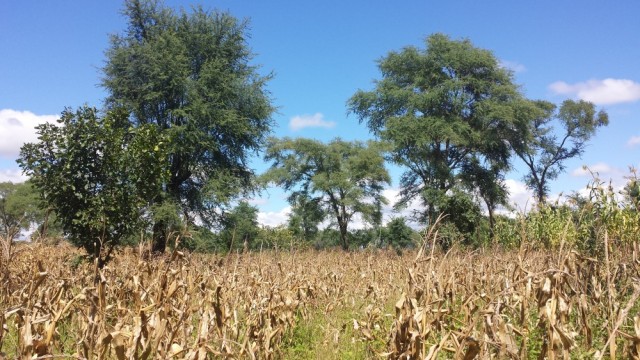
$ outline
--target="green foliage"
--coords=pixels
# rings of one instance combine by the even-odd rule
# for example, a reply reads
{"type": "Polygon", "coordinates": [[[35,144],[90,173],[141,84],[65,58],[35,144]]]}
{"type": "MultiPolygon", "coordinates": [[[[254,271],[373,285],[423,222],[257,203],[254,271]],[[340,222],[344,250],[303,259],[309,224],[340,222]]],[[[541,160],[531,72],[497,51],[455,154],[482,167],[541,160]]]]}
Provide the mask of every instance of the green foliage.
{"type": "Polygon", "coordinates": [[[634,207],[638,211],[640,211],[640,179],[638,178],[637,171],[634,167],[630,168],[631,175],[627,178],[628,181],[624,188],[623,193],[624,199],[629,206],[634,207]]]}
{"type": "MultiPolygon", "coordinates": [[[[182,207],[180,213],[189,224],[196,218],[210,227],[220,222],[219,210],[224,209],[240,195],[254,189],[254,173],[247,165],[250,156],[262,148],[272,125],[271,115],[273,111],[265,86],[270,77],[259,76],[257,67],[249,64],[252,56],[246,42],[247,24],[226,13],[205,11],[198,6],[188,13],[183,10],[176,12],[155,1],[145,0],[126,0],[124,12],[129,25],[123,33],[112,36],[101,85],[109,92],[107,103],[108,108],[123,107],[131,114],[131,125],[138,126],[153,124],[167,140],[169,159],[167,166],[170,177],[163,183],[164,195],[155,199],[156,204],[169,201],[182,207]]],[[[154,227],[154,250],[164,251],[167,226],[160,220],[154,227]]]]}
{"type": "Polygon", "coordinates": [[[0,184],[0,235],[13,239],[23,230],[28,230],[32,224],[38,224],[43,221],[45,213],[42,209],[42,204],[31,182],[19,183],[4,182],[0,184]]]}
{"type": "Polygon", "coordinates": [[[267,249],[286,250],[290,251],[303,249],[307,247],[308,243],[294,234],[289,227],[282,225],[274,227],[265,226],[260,229],[257,239],[253,245],[253,249],[267,249]]]}
{"type": "Polygon", "coordinates": [[[350,233],[350,245],[354,248],[364,248],[370,246],[380,246],[384,240],[385,229],[382,227],[374,227],[370,228],[358,229],[350,233]]]}
{"type": "Polygon", "coordinates": [[[225,214],[223,222],[223,228],[220,234],[220,240],[227,250],[239,249],[243,247],[247,249],[255,246],[255,241],[260,231],[257,219],[258,209],[245,201],[240,201],[237,206],[232,209],[229,213],[225,214]]]}
{"type": "Polygon", "coordinates": [[[322,208],[320,200],[311,198],[308,194],[300,192],[295,192],[290,196],[291,212],[288,221],[288,227],[295,237],[308,241],[312,240],[318,233],[318,225],[325,219],[325,214],[322,208]]]}
{"type": "Polygon", "coordinates": [[[229,250],[223,248],[219,241],[219,237],[206,227],[198,226],[193,226],[190,232],[190,236],[182,238],[180,245],[183,248],[195,252],[203,253],[222,252],[229,250]]]}
{"type": "MultiPolygon", "coordinates": [[[[506,200],[502,177],[509,165],[512,144],[518,144],[516,139],[528,136],[527,120],[518,114],[526,103],[513,81],[512,74],[501,66],[495,56],[489,51],[474,47],[468,40],[454,41],[441,33],[427,37],[425,50],[409,46],[398,52],[391,52],[379,61],[382,80],[377,81],[374,91],[358,91],[349,101],[349,109],[358,115],[360,121],[366,123],[371,132],[391,145],[390,159],[407,169],[401,179],[401,206],[416,198],[421,199],[428,208],[426,220],[431,222],[443,210],[440,206],[446,204],[441,198],[449,196],[448,191],[454,188],[477,190],[492,209],[506,200]]],[[[455,224],[458,213],[453,212],[448,215],[455,224]]]]}
{"type": "Polygon", "coordinates": [[[318,250],[323,249],[331,248],[341,246],[341,235],[339,231],[333,228],[326,228],[319,231],[314,240],[313,243],[314,248],[318,250]]]}
{"type": "Polygon", "coordinates": [[[467,245],[480,246],[488,241],[487,226],[480,207],[469,194],[459,189],[452,189],[446,194],[439,194],[439,197],[433,197],[433,203],[440,209],[441,213],[444,217],[440,224],[439,237],[439,244],[443,249],[447,250],[455,243],[463,245],[467,245]]]}
{"type": "MultiPolygon", "coordinates": [[[[520,214],[514,219],[499,217],[496,224],[495,239],[497,243],[507,246],[519,246],[523,243],[538,245],[545,248],[572,247],[597,257],[604,256],[605,237],[610,246],[623,246],[637,240],[637,235],[640,231],[640,215],[634,202],[630,201],[626,192],[616,193],[611,185],[595,178],[588,187],[588,195],[584,196],[577,194],[570,195],[565,203],[541,204],[526,214],[520,214]]],[[[628,184],[633,185],[634,177],[631,177],[628,184]]]]}
{"type": "Polygon", "coordinates": [[[414,231],[406,223],[405,219],[401,217],[398,217],[393,219],[386,225],[384,235],[385,233],[385,243],[390,245],[396,249],[396,250],[401,249],[412,247],[415,245],[413,241],[414,235],[414,231]]]}
{"type": "Polygon", "coordinates": [[[494,235],[493,239],[495,243],[500,245],[505,248],[514,248],[521,245],[523,238],[523,234],[527,234],[525,230],[523,230],[523,226],[527,223],[523,221],[522,217],[514,218],[506,217],[508,216],[498,215],[496,219],[494,230],[494,235]]]}
{"type": "MultiPolygon", "coordinates": [[[[263,176],[263,181],[274,183],[293,193],[288,200],[294,204],[301,198],[308,202],[315,203],[335,220],[340,234],[341,245],[345,250],[349,248],[348,233],[348,226],[354,215],[359,214],[365,222],[376,225],[381,223],[381,206],[387,202],[382,193],[383,187],[391,181],[385,166],[379,145],[375,143],[349,142],[337,139],[326,144],[316,140],[299,138],[295,139],[270,139],[265,159],[273,162],[272,166],[263,176]]],[[[320,216],[316,213],[312,219],[317,220],[320,216]]]]}
{"type": "Polygon", "coordinates": [[[165,139],[155,126],[146,125],[135,128],[129,127],[127,112],[115,108],[100,118],[97,109],[85,106],[74,111],[67,109],[63,112],[57,124],[44,124],[37,127],[39,141],[22,146],[19,162],[26,174],[30,176],[33,186],[38,189],[42,200],[55,211],[65,233],[73,244],[84,247],[90,256],[97,257],[102,261],[107,258],[112,248],[127,237],[136,233],[144,224],[142,220],[151,200],[157,197],[161,190],[162,179],[166,178],[166,164],[165,139]],[[101,258],[103,247],[108,250],[106,256],[101,258]]]}
{"type": "Polygon", "coordinates": [[[515,148],[517,154],[527,166],[529,171],[524,179],[528,187],[533,190],[539,203],[544,203],[549,190],[548,181],[556,179],[565,169],[564,162],[569,159],[582,156],[587,142],[595,133],[599,127],[608,125],[608,114],[603,111],[596,112],[594,104],[584,101],[565,100],[558,110],[555,105],[545,101],[538,101],[533,103],[536,109],[527,115],[532,118],[529,122],[529,130],[532,135],[531,140],[526,144],[515,148]]]}

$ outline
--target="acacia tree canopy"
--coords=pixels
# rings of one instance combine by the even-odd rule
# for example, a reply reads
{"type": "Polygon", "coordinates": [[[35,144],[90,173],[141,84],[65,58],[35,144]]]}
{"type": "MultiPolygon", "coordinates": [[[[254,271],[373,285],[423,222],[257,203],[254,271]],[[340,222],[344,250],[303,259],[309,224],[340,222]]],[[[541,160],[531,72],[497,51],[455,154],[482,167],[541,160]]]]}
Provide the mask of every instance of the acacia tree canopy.
{"type": "Polygon", "coordinates": [[[390,159],[407,169],[401,179],[401,205],[415,198],[420,198],[428,208],[427,215],[432,219],[446,202],[447,192],[456,187],[475,189],[491,199],[486,203],[493,208],[505,201],[504,190],[496,189],[496,185],[505,188],[500,181],[485,181],[485,179],[499,180],[509,166],[513,138],[528,136],[527,119],[519,114],[526,103],[513,81],[511,72],[501,67],[495,56],[489,51],[475,47],[467,40],[455,41],[442,34],[436,34],[426,38],[426,49],[407,47],[397,52],[391,52],[378,63],[382,76],[372,91],[358,90],[348,102],[349,110],[357,115],[361,122],[365,122],[371,132],[392,146],[390,159]],[[478,176],[462,176],[465,171],[477,172],[478,176]]]}
{"type": "Polygon", "coordinates": [[[597,112],[593,103],[582,101],[565,100],[559,108],[553,104],[546,101],[537,101],[533,103],[538,111],[533,113],[529,125],[532,136],[528,146],[516,148],[516,154],[521,158],[528,168],[528,172],[524,178],[526,184],[533,192],[539,204],[544,204],[549,191],[549,180],[555,180],[565,169],[564,162],[569,159],[581,156],[589,139],[594,135],[598,128],[608,125],[608,114],[602,110],[597,112]]]}
{"type": "MultiPolygon", "coordinates": [[[[253,189],[254,172],[248,167],[248,158],[261,149],[271,128],[273,107],[265,87],[271,75],[261,76],[257,67],[250,64],[252,56],[246,42],[247,24],[226,13],[214,11],[210,12],[198,7],[188,13],[184,11],[176,12],[153,0],[127,0],[125,4],[124,14],[128,21],[128,27],[123,33],[112,36],[101,85],[108,91],[107,107],[124,107],[131,113],[131,125],[154,124],[168,139],[169,160],[168,169],[170,176],[163,186],[164,194],[155,199],[156,204],[168,201],[179,205],[186,221],[191,222],[196,215],[205,225],[213,225],[220,220],[219,211],[240,195],[253,189]]],[[[154,250],[163,252],[166,245],[166,225],[160,220],[154,225],[154,250]]]]}
{"type": "Polygon", "coordinates": [[[293,203],[302,195],[321,206],[324,210],[337,224],[343,249],[348,249],[348,226],[356,214],[361,215],[364,221],[373,224],[381,224],[381,206],[387,202],[382,193],[385,184],[390,184],[391,180],[384,163],[380,148],[376,143],[349,142],[337,139],[326,144],[316,140],[300,138],[296,139],[270,139],[265,159],[273,162],[271,167],[263,176],[265,181],[277,184],[292,193],[289,200],[293,203]]]}

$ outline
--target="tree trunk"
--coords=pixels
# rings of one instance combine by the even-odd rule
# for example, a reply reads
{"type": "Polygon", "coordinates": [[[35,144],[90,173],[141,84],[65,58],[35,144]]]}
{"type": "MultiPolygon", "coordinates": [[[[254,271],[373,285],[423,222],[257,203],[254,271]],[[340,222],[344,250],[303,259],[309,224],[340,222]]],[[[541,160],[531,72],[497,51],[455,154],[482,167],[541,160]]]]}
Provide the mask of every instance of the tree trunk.
{"type": "Polygon", "coordinates": [[[545,199],[544,188],[542,183],[541,182],[538,186],[537,193],[538,206],[541,206],[545,204],[545,199]]]}
{"type": "Polygon", "coordinates": [[[492,244],[495,239],[495,222],[494,211],[492,207],[488,206],[489,226],[489,232],[490,240],[492,244]]]}
{"type": "Polygon", "coordinates": [[[167,242],[167,238],[165,226],[164,221],[160,220],[155,223],[153,227],[153,236],[152,253],[164,253],[166,249],[167,242]]]}
{"type": "Polygon", "coordinates": [[[340,223],[339,226],[340,234],[341,238],[342,248],[345,252],[346,251],[349,249],[348,245],[347,234],[348,236],[347,229],[347,224],[345,223],[340,223]]]}

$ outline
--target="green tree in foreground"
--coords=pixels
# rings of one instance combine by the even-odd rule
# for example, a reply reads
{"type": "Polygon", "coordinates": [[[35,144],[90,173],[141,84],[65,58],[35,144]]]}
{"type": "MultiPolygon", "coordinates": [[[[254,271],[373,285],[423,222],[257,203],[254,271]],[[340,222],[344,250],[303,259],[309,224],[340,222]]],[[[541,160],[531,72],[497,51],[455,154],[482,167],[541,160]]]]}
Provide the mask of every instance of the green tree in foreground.
{"type": "Polygon", "coordinates": [[[381,206],[387,202],[382,193],[385,184],[390,184],[390,177],[384,165],[384,159],[376,143],[349,142],[337,139],[326,144],[316,140],[299,138],[295,139],[285,138],[280,140],[272,139],[269,143],[265,159],[273,162],[271,168],[263,175],[265,180],[276,184],[291,192],[290,202],[302,194],[318,202],[337,224],[343,249],[347,250],[349,246],[348,235],[348,225],[356,214],[362,215],[363,220],[371,224],[381,224],[381,206]]]}
{"type": "MultiPolygon", "coordinates": [[[[391,52],[378,63],[382,76],[372,91],[357,91],[349,101],[348,106],[373,133],[392,147],[391,160],[407,169],[401,179],[401,206],[416,198],[420,199],[427,208],[427,221],[432,221],[445,208],[452,189],[478,192],[488,199],[487,205],[492,209],[506,201],[504,186],[498,181],[508,168],[514,139],[527,136],[527,119],[520,115],[520,108],[527,105],[513,81],[512,74],[501,66],[495,56],[489,51],[474,47],[468,40],[454,41],[441,33],[427,37],[425,49],[408,47],[398,52],[391,52]]],[[[448,218],[458,216],[453,212],[448,218]]]]}
{"type": "Polygon", "coordinates": [[[527,185],[533,192],[539,204],[544,204],[549,191],[549,181],[557,178],[559,174],[565,170],[564,162],[569,159],[580,156],[584,151],[587,142],[595,133],[599,127],[608,125],[608,114],[602,110],[597,112],[593,103],[582,101],[565,100],[558,110],[554,104],[544,101],[534,102],[539,111],[529,124],[532,141],[528,146],[516,147],[516,153],[528,167],[528,173],[524,179],[527,185]]]}
{"type": "Polygon", "coordinates": [[[63,112],[57,124],[42,124],[37,127],[39,142],[26,144],[21,149],[19,164],[38,190],[43,201],[55,211],[64,232],[72,243],[83,248],[103,265],[114,247],[127,237],[132,235],[144,225],[142,221],[152,199],[156,198],[161,190],[162,179],[166,178],[166,157],[164,139],[155,126],[129,127],[128,114],[124,111],[116,109],[101,117],[96,109],[85,106],[74,112],[68,109],[63,112]]]}
{"type": "MultiPolygon", "coordinates": [[[[169,155],[168,172],[170,176],[163,185],[164,193],[153,200],[157,204],[167,202],[180,206],[182,219],[190,224],[197,218],[206,226],[213,226],[220,222],[220,211],[239,196],[253,189],[254,172],[247,166],[249,156],[258,152],[263,146],[272,124],[271,115],[273,111],[265,85],[271,76],[259,76],[257,67],[249,65],[252,55],[246,43],[247,24],[226,13],[206,11],[198,7],[189,13],[183,11],[175,12],[155,0],[126,0],[124,13],[128,21],[127,29],[121,34],[112,36],[101,85],[108,91],[107,104],[108,108],[125,107],[131,114],[132,126],[153,125],[167,138],[169,155]]],[[[164,252],[167,241],[168,224],[160,217],[154,224],[154,251],[164,252]]]]}

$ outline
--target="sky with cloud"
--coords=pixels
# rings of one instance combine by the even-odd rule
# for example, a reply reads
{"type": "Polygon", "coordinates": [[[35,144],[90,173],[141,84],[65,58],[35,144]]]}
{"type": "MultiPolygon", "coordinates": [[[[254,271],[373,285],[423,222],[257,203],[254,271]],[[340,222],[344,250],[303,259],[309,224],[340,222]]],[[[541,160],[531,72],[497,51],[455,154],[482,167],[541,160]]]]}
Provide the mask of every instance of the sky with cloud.
{"type": "MultiPolygon", "coordinates": [[[[560,103],[565,99],[581,99],[593,102],[608,112],[611,124],[596,135],[581,158],[566,162],[567,170],[551,186],[553,195],[583,190],[594,172],[621,185],[630,167],[640,165],[640,36],[640,2],[629,0],[609,2],[586,0],[577,5],[573,2],[548,0],[529,2],[502,0],[487,2],[473,0],[445,1],[327,0],[319,2],[284,0],[267,1],[222,0],[214,2],[200,1],[206,7],[219,9],[249,20],[250,36],[247,41],[255,54],[253,62],[260,65],[260,73],[275,75],[267,87],[277,108],[275,136],[310,137],[325,141],[338,137],[348,140],[371,138],[365,127],[346,111],[346,101],[358,89],[371,89],[375,80],[381,78],[375,62],[390,51],[409,45],[423,47],[425,36],[440,31],[456,39],[468,38],[477,46],[491,50],[505,68],[510,68],[526,97],[560,103]]],[[[86,104],[101,107],[106,92],[98,86],[109,34],[122,31],[126,26],[119,1],[96,1],[68,0],[56,2],[21,0],[0,3],[0,134],[0,181],[21,181],[25,179],[15,162],[21,144],[35,140],[34,126],[55,120],[65,107],[76,107],[86,104]]],[[[251,202],[261,209],[260,222],[273,225],[285,220],[290,209],[285,201],[286,195],[278,189],[271,189],[251,202]]],[[[531,204],[530,193],[522,182],[524,167],[516,161],[507,181],[512,201],[521,209],[531,204]]],[[[391,200],[397,197],[400,168],[390,167],[394,182],[385,194],[391,200]]],[[[197,1],[165,0],[168,6],[189,9],[197,1]]],[[[268,167],[257,157],[251,165],[259,172],[268,167]]],[[[388,219],[396,215],[390,208],[384,211],[388,219]]]]}

